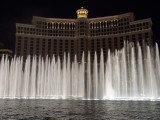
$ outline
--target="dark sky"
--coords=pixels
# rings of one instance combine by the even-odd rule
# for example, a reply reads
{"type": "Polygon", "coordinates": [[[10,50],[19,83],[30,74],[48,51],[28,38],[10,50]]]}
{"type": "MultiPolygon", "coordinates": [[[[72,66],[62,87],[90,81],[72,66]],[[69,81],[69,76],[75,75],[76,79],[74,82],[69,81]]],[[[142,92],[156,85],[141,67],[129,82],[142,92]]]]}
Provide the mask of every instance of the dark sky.
{"type": "Polygon", "coordinates": [[[76,10],[83,6],[84,8],[88,9],[89,13],[89,18],[97,17],[101,17],[115,15],[130,12],[134,12],[135,17],[137,20],[140,19],[151,18],[153,23],[153,32],[154,40],[158,42],[159,42],[160,38],[160,3],[158,2],[136,0],[132,1],[130,0],[126,1],[118,0],[120,1],[106,0],[102,1],[102,0],[63,0],[65,1],[59,0],[42,0],[44,1],[37,0],[27,1],[21,0],[22,1],[11,0],[13,1],[6,0],[2,0],[0,4],[0,17],[1,15],[0,24],[0,37],[1,35],[0,41],[4,43],[5,44],[5,48],[8,48],[14,50],[15,45],[14,40],[15,42],[15,23],[23,23],[30,24],[33,16],[49,17],[54,18],[76,18],[76,10]]]}

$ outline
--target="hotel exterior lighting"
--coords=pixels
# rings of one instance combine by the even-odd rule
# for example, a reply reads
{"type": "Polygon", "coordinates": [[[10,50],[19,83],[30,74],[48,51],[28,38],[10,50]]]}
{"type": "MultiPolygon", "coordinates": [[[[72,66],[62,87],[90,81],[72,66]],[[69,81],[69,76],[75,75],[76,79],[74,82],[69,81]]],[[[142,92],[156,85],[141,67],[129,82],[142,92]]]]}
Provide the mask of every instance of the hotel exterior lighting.
{"type": "Polygon", "coordinates": [[[88,14],[88,10],[83,8],[82,6],[80,10],[79,8],[76,12],[77,12],[77,18],[87,18],[88,14]]]}

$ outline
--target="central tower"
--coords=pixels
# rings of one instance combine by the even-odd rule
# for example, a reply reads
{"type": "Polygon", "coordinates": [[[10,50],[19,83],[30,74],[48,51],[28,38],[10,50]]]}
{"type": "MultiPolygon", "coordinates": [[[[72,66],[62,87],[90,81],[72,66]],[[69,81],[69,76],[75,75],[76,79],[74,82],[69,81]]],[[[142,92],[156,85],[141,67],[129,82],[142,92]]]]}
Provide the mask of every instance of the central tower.
{"type": "Polygon", "coordinates": [[[80,10],[79,8],[76,12],[77,12],[77,18],[87,18],[88,14],[88,10],[83,8],[82,6],[80,10]]]}
{"type": "MultiPolygon", "coordinates": [[[[88,10],[83,8],[82,6],[80,10],[79,8],[76,12],[77,12],[77,41],[78,39],[77,44],[78,60],[81,61],[80,59],[82,58],[83,51],[85,52],[89,50],[87,50],[88,40],[88,33],[89,35],[88,28],[88,24],[87,20],[88,14],[88,10]]],[[[85,55],[88,53],[84,53],[85,55]]],[[[85,58],[86,60],[86,56],[84,56],[85,58]]]]}

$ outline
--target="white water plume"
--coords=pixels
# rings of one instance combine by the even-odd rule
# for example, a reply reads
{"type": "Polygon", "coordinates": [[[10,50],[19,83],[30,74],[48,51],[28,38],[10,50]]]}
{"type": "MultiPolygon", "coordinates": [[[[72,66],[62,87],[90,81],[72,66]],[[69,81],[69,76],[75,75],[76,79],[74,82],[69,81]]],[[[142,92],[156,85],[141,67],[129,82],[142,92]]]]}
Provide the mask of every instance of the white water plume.
{"type": "Polygon", "coordinates": [[[91,60],[90,51],[85,62],[85,56],[83,52],[80,64],[77,60],[76,54],[73,62],[71,62],[69,54],[64,53],[63,61],[62,62],[58,56],[57,61],[54,56],[51,58],[46,57],[46,59],[39,57],[37,60],[37,56],[33,56],[32,60],[30,56],[28,56],[24,64],[23,62],[23,57],[15,57],[9,60],[7,56],[2,56],[0,63],[0,98],[36,99],[96,99],[148,99],[160,99],[160,72],[159,51],[157,43],[154,47],[150,48],[147,44],[146,47],[142,49],[138,43],[136,50],[134,46],[135,45],[126,43],[121,50],[116,50],[112,52],[108,49],[107,60],[108,61],[104,61],[103,51],[101,49],[101,54],[98,63],[97,53],[95,52],[94,60],[91,60]]]}

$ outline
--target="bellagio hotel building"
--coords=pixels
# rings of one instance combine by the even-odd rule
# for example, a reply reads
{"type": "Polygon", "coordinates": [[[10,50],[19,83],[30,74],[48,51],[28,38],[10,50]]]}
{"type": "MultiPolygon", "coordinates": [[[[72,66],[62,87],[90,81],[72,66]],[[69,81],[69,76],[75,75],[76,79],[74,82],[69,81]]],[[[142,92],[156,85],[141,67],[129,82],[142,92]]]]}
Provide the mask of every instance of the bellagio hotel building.
{"type": "Polygon", "coordinates": [[[76,10],[77,15],[77,19],[66,19],[52,18],[48,18],[33,16],[32,24],[26,24],[16,23],[16,37],[15,54],[18,56],[23,56],[24,60],[28,55],[35,56],[33,55],[42,56],[44,59],[48,54],[48,57],[52,57],[54,55],[56,59],[59,57],[62,62],[65,52],[67,57],[69,52],[71,61],[73,61],[76,54],[79,62],[80,62],[84,50],[85,60],[87,60],[87,54],[89,50],[91,55],[91,60],[95,59],[94,58],[95,50],[97,53],[97,58],[100,59],[100,52],[102,48],[104,55],[104,60],[107,60],[107,52],[109,48],[113,53],[115,49],[122,49],[124,41],[134,42],[135,43],[139,42],[142,47],[144,42],[152,46],[152,22],[150,18],[146,19],[139,20],[135,20],[134,13],[127,13],[118,15],[103,17],[92,18],[88,18],[88,10],[83,8],[76,10]]]}

